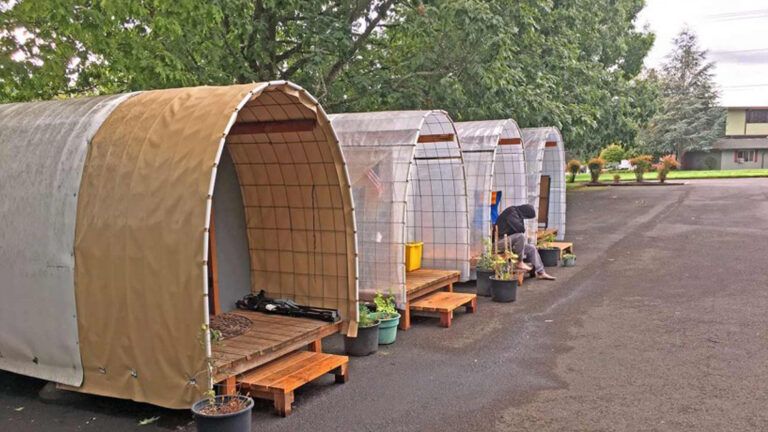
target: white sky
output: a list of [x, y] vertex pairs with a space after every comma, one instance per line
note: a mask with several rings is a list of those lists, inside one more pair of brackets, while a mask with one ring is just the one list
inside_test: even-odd
[[637, 25], [641, 27], [647, 24], [656, 35], [656, 42], [646, 61], [646, 66], [655, 67], [664, 62], [672, 47], [672, 40], [685, 24], [698, 35], [701, 47], [710, 52], [710, 60], [716, 62], [716, 78], [721, 90], [721, 103], [726, 106], [768, 106], [768, 0], [646, 0], [647, 5], [638, 18]]

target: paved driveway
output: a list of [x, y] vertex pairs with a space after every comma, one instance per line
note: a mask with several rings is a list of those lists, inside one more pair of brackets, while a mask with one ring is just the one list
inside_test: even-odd
[[[334, 386], [330, 377], [297, 393], [294, 415], [284, 420], [273, 416], [267, 403], [258, 403], [254, 416], [255, 431], [529, 430], [534, 431], [673, 431], [768, 430], [768, 179], [690, 181], [687, 186], [591, 189], [568, 194], [568, 238], [576, 243], [578, 267], [553, 270], [559, 281], [525, 283], [515, 304], [495, 304], [483, 298], [477, 315], [458, 315], [451, 329], [440, 329], [434, 319], [418, 319], [411, 330], [399, 334], [397, 343], [370, 357], [352, 360], [350, 383]], [[0, 372], [0, 430], [189, 430], [189, 414], [103, 398], [68, 394], [50, 402], [37, 396], [43, 382]], [[153, 425], [137, 427], [139, 419], [161, 416]], [[325, 346], [340, 351], [338, 339]]]

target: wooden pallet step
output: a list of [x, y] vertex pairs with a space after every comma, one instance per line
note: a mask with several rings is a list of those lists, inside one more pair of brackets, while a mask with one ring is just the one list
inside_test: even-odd
[[278, 414], [285, 416], [290, 415], [294, 390], [328, 373], [336, 374], [336, 382], [341, 383], [346, 382], [348, 378], [348, 357], [344, 356], [307, 351], [299, 351], [287, 355], [246, 373], [238, 377], [237, 381], [243, 390], [255, 397], [273, 400]]
[[474, 313], [477, 308], [477, 298], [476, 294], [468, 293], [444, 292], [436, 292], [427, 296], [415, 300], [410, 303], [410, 308], [412, 311], [429, 312], [435, 312], [440, 314], [441, 326], [450, 328], [453, 316], [453, 311], [461, 307], [466, 307], [467, 313]]

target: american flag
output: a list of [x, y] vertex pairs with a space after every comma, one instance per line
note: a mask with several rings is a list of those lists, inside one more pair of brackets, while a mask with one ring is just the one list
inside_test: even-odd
[[381, 178], [378, 175], [374, 170], [378, 165], [376, 167], [368, 169], [366, 172], [367, 177], [373, 186], [376, 190], [379, 197], [382, 195], [384, 189]]

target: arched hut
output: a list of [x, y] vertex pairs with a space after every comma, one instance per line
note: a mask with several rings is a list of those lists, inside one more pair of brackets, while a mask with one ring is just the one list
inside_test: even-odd
[[[337, 309], [345, 319], [357, 319], [356, 254], [352, 200], [345, 164], [331, 125], [319, 104], [301, 88], [285, 81], [223, 87], [182, 88], [76, 100], [0, 105], [0, 190], [4, 223], [0, 228], [0, 273], [2, 277], [0, 311], [0, 369], [53, 381], [82, 392], [136, 400], [173, 408], [188, 408], [213, 382], [225, 380], [341, 329], [340, 323], [289, 324], [298, 318], [250, 314], [253, 324], [247, 333], [212, 346], [207, 331], [211, 313], [233, 309], [233, 299], [264, 288], [269, 296], [294, 299], [297, 303]], [[277, 328], [282, 330], [259, 339], [259, 334]], [[217, 271], [217, 263], [227, 271]]]
[[521, 205], [527, 202], [525, 162], [521, 133], [516, 122], [511, 119], [462, 122], [454, 124], [461, 144], [467, 178], [468, 197], [470, 220], [470, 253], [473, 258], [482, 254], [483, 240], [491, 237], [492, 223], [490, 206], [492, 199], [492, 192], [500, 192], [498, 207], [499, 212], [512, 205]]
[[[465, 176], [461, 150], [452, 121], [444, 111], [430, 111], [402, 111], [334, 114], [330, 116], [348, 165], [355, 203], [358, 233], [361, 299], [370, 299], [378, 292], [394, 294], [398, 305], [405, 311], [400, 327], [409, 328], [409, 301], [432, 290], [446, 286], [459, 279], [467, 280], [469, 276], [469, 238]], [[405, 273], [405, 243], [414, 241], [423, 242], [422, 270]]]
[[556, 230], [556, 236], [559, 241], [565, 237], [566, 223], [566, 199], [564, 143], [560, 131], [554, 127], [544, 127], [540, 128], [523, 128], [523, 139], [526, 163], [528, 195], [528, 203], [537, 208], [538, 222], [534, 221], [529, 226], [529, 234], [534, 241], [534, 235], [538, 230], [545, 229]]

